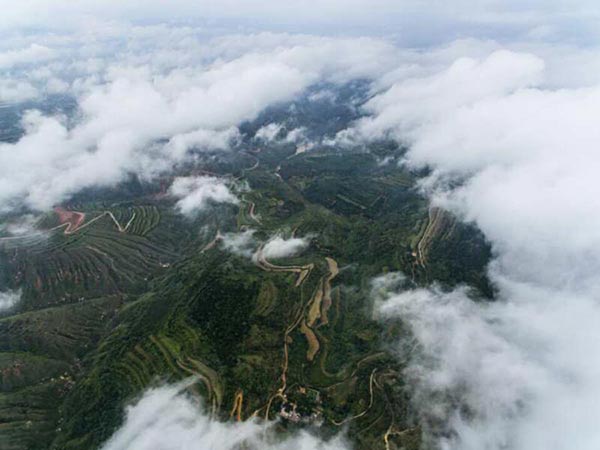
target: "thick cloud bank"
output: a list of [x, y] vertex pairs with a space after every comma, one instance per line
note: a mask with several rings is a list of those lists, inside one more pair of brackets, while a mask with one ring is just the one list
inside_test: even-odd
[[306, 433], [295, 435], [282, 440], [275, 437], [270, 431], [272, 424], [261, 424], [250, 421], [239, 423], [221, 423], [209, 418], [199, 403], [186, 395], [183, 390], [188, 382], [182, 384], [151, 389], [135, 404], [127, 408], [125, 423], [113, 437], [103, 446], [101, 450], [189, 450], [193, 449], [212, 450], [233, 450], [241, 448], [252, 450], [282, 450], [286, 449], [309, 450], [341, 450], [345, 448], [340, 440], [335, 440], [325, 443]]
[[[570, 448], [589, 450], [598, 448], [600, 436], [596, 418], [600, 416], [600, 360], [597, 349], [600, 342], [600, 238], [600, 127], [596, 126], [600, 111], [600, 85], [554, 89], [544, 87], [553, 74], [547, 74], [543, 60], [530, 54], [499, 51], [477, 58], [462, 58], [431, 74], [403, 78], [366, 104], [372, 116], [361, 121], [345, 136], [372, 138], [388, 134], [410, 145], [405, 162], [412, 166], [433, 168], [432, 176], [422, 185], [436, 204], [454, 210], [466, 220], [474, 221], [491, 241], [495, 256], [489, 272], [499, 291], [497, 302], [485, 305], [472, 302], [464, 288], [446, 294], [433, 287], [390, 296], [381, 308], [382, 314], [403, 317], [412, 328], [423, 349], [413, 366], [417, 387], [417, 400], [427, 414], [440, 415], [449, 420], [455, 434], [441, 442], [442, 448], [466, 450], [560, 450]], [[445, 392], [452, 401], [439, 403], [440, 392]]]

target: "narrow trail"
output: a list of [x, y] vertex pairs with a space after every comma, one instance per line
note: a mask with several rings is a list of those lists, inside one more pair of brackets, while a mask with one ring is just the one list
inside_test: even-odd
[[67, 210], [61, 207], [55, 207], [54, 211], [58, 216], [59, 220], [61, 224], [67, 224], [67, 228], [65, 229], [65, 233], [68, 233], [74, 231], [81, 226], [85, 219], [86, 214], [82, 212], [72, 211]]
[[306, 337], [309, 347], [307, 354], [307, 360], [311, 362], [319, 351], [321, 347], [321, 345], [314, 330], [328, 324], [328, 319], [327, 315], [332, 303], [331, 296], [331, 282], [339, 273], [338, 263], [332, 258], [325, 257], [328, 268], [328, 274], [322, 277], [315, 292], [307, 305], [307, 315], [306, 320], [301, 323], [301, 331]]
[[301, 333], [305, 336], [309, 346], [306, 356], [307, 361], [312, 362], [314, 358], [320, 349], [320, 343], [317, 337], [312, 328], [307, 325], [306, 321], [302, 320], [300, 328]]
[[[287, 388], [287, 374], [289, 362], [289, 351], [288, 347], [291, 342], [290, 334], [300, 323], [303, 317], [303, 308], [301, 308], [297, 317], [293, 323], [289, 325], [284, 334], [284, 345], [283, 349], [284, 357], [282, 365], [282, 372], [280, 376], [281, 385], [273, 396], [271, 396], [266, 406], [265, 416], [265, 420], [269, 420], [269, 415], [271, 404], [275, 398], [280, 398], [286, 400], [285, 392]], [[255, 416], [265, 407], [261, 407], [252, 414]]]
[[255, 203], [251, 201], [246, 201], [249, 203], [249, 207], [248, 214], [252, 220], [259, 224], [263, 224], [262, 223], [260, 219], [255, 213], [256, 204]]
[[309, 306], [308, 311], [306, 325], [312, 329], [316, 321], [320, 319], [322, 315], [321, 308], [324, 296], [323, 291], [324, 291], [323, 284], [324, 284], [322, 279], [319, 283], [318, 287], [312, 298], [309, 302]]
[[[70, 222], [62, 224], [50, 230], [54, 230], [66, 225], [68, 225], [64, 232], [65, 235], [73, 234], [92, 225], [92, 224], [106, 216], [110, 217], [117, 228], [119, 232], [126, 232], [132, 224], [136, 216], [136, 212], [134, 211], [131, 217], [125, 226], [122, 226], [111, 211], [107, 210], [87, 222], [83, 223], [80, 221], [76, 227], [72, 227]], [[80, 214], [85, 218], [85, 213], [75, 213]]]
[[278, 394], [283, 395], [287, 387], [287, 374], [289, 362], [289, 345], [291, 342], [290, 333], [293, 332], [300, 323], [303, 315], [301, 310], [296, 319], [286, 330], [284, 334], [284, 360], [282, 366], [282, 373], [280, 378], [282, 382], [282, 386], [278, 390]]
[[343, 373], [347, 370], [341, 369], [338, 373], [334, 374], [324, 371], [324, 373], [332, 378], [340, 378], [343, 376], [345, 377], [340, 381], [331, 385], [327, 386], [327, 389], [334, 387], [338, 385], [347, 382], [351, 378], [355, 376], [360, 369], [363, 364], [386, 356], [386, 352], [378, 352], [366, 356], [356, 362], [356, 366], [353, 371], [349, 374], [344, 376]]
[[279, 272], [288, 272], [297, 273], [298, 277], [295, 286], [298, 287], [303, 283], [310, 273], [314, 268], [314, 264], [312, 263], [302, 266], [281, 266], [275, 265], [267, 261], [263, 253], [263, 245], [256, 251], [256, 256], [255, 263], [262, 269], [266, 271]]
[[331, 420], [332, 423], [338, 426], [343, 425], [351, 421], [359, 418], [363, 416], [368, 413], [372, 406], [374, 401], [374, 392], [373, 388], [374, 382], [374, 377], [377, 369], [373, 369], [370, 376], [369, 381], [370, 402], [368, 406], [365, 410], [360, 413], [350, 417], [348, 417], [343, 420], [339, 422], [332, 419]]
[[106, 216], [110, 217], [120, 233], [128, 232], [127, 231], [133, 222], [137, 213], [133, 212], [132, 216], [125, 226], [123, 227], [111, 211], [105, 211], [93, 219], [82, 225], [70, 233], [65, 232], [65, 234], [71, 234], [80, 230], [87, 227], [96, 221]]
[[105, 211], [87, 222], [82, 223], [86, 216], [86, 213], [76, 212], [72, 212], [78, 216], [75, 224], [70, 220], [64, 223], [62, 223], [52, 228], [38, 232], [25, 235], [5, 237], [0, 238], [0, 242], [5, 241], [17, 240], [43, 236], [44, 234], [53, 232], [64, 228], [63, 234], [68, 235], [74, 234], [86, 228], [106, 216], [110, 217], [120, 233], [128, 232], [127, 231], [133, 223], [136, 216], [136, 212], [133, 212], [132, 216], [124, 227], [123, 227], [111, 211]]
[[262, 225], [262, 222], [260, 218], [256, 213], [256, 205], [254, 201], [248, 200], [244, 195], [241, 199], [242, 202], [248, 204], [248, 209], [246, 213], [247, 215], [251, 220], [259, 225]]
[[[314, 329], [329, 324], [328, 312], [332, 304], [332, 281], [339, 275], [339, 267], [337, 261], [330, 257], [326, 257], [328, 273], [321, 278], [312, 296], [304, 305], [299, 308], [293, 321], [285, 330], [283, 337], [283, 359], [281, 367], [280, 385], [265, 405], [252, 412], [251, 417], [258, 417], [264, 411], [264, 419], [269, 420], [271, 408], [274, 400], [280, 398], [283, 402], [287, 401], [286, 391], [288, 387], [289, 347], [292, 343], [291, 333], [299, 327], [301, 332], [307, 340], [308, 346], [306, 357], [309, 362], [313, 361], [321, 347]], [[271, 272], [288, 272], [298, 274], [294, 287], [300, 287], [308, 277], [314, 268], [315, 264], [280, 266], [267, 261], [262, 246], [256, 251], [254, 260], [255, 264], [263, 270]], [[340, 422], [330, 419], [335, 425], [340, 426], [366, 415], [372, 407], [374, 402], [374, 385], [377, 369], [373, 369], [369, 378], [369, 403], [365, 410]], [[230, 417], [239, 412], [242, 406], [242, 399], [241, 394], [237, 392]], [[249, 204], [248, 215], [255, 220], [255, 203], [243, 200]], [[364, 361], [379, 357], [379, 354], [365, 356]], [[353, 374], [357, 371], [364, 360], [360, 360]]]
[[428, 250], [434, 237], [441, 230], [444, 215], [444, 211], [440, 208], [435, 207], [431, 207], [428, 212], [428, 223], [423, 233], [416, 246], [415, 256], [417, 264], [423, 268], [426, 268]]
[[188, 357], [185, 362], [178, 358], [176, 361], [177, 366], [186, 372], [196, 377], [205, 385], [211, 404], [211, 417], [217, 417], [217, 412], [222, 402], [222, 392], [218, 382], [211, 380], [211, 377], [217, 379], [217, 374], [207, 366], [199, 361]]
[[243, 395], [243, 391], [239, 389], [236, 393], [232, 409], [230, 413], [230, 418], [231, 418], [235, 415], [237, 421], [240, 422], [243, 420], [242, 417]]
[[[241, 168], [240, 170], [240, 174], [236, 176], [232, 175], [231, 174], [232, 179], [236, 181], [240, 181], [243, 180], [246, 172], [250, 172], [255, 170], [259, 167], [260, 163], [260, 160], [255, 156], [247, 151], [243, 151], [245, 152], [240, 152], [255, 159], [255, 161], [253, 165], [247, 168]], [[214, 174], [214, 176], [219, 176], [218, 174]]]
[[[271, 404], [276, 397], [286, 400], [287, 376], [289, 361], [289, 346], [292, 342], [290, 334], [299, 326], [302, 333], [306, 336], [309, 346], [307, 353], [307, 360], [312, 361], [320, 348], [320, 344], [312, 328], [316, 320], [322, 316], [321, 307], [322, 298], [328, 298], [331, 302], [331, 281], [338, 275], [339, 271], [337, 263], [334, 259], [327, 257], [326, 261], [330, 272], [321, 279], [315, 292], [309, 301], [299, 309], [295, 319], [285, 330], [283, 338], [283, 353], [282, 372], [280, 376], [281, 385], [267, 403], [264, 417], [268, 420]], [[276, 272], [287, 271], [300, 274], [295, 287], [300, 286], [305, 280], [314, 267], [314, 263], [303, 266], [276, 266], [267, 261], [260, 248], [257, 252], [256, 262], [263, 270]], [[265, 406], [255, 411], [252, 415], [256, 416]]]
[[107, 259], [113, 271], [118, 274], [127, 279], [131, 282], [134, 282], [134, 280], [126, 271], [120, 270], [117, 268], [113, 257], [97, 248], [93, 246], [87, 245], [85, 247]]
[[135, 210], [132, 214], [132, 216], [125, 226], [124, 231], [128, 230], [132, 224], [136, 216], [136, 213]]
[[392, 423], [383, 437], [386, 450], [391, 450], [390, 444], [389, 440], [390, 436], [404, 436], [415, 431], [416, 430], [418, 430], [418, 427], [409, 428], [404, 430], [395, 430], [393, 425]]
[[328, 312], [331, 307], [332, 303], [331, 292], [332, 292], [331, 283], [337, 276], [339, 273], [339, 268], [337, 263], [334, 259], [330, 257], [326, 257], [329, 273], [325, 278], [323, 282], [323, 291], [320, 310], [320, 323], [318, 327], [326, 326], [329, 322], [328, 316]]
[[259, 159], [253, 155], [251, 155], [247, 153], [245, 153], [246, 155], [251, 156], [255, 159], [255, 163], [251, 167], [243, 169], [245, 171], [251, 171], [255, 170], [259, 167], [260, 163]]
[[200, 253], [203, 253], [213, 248], [223, 239], [223, 235], [220, 232], [220, 230], [217, 230], [217, 232], [215, 236], [212, 241], [211, 241], [203, 247]]
[[284, 182], [284, 181], [280, 174], [281, 166], [282, 165], [278, 165], [275, 170], [274, 174], [280, 181]]

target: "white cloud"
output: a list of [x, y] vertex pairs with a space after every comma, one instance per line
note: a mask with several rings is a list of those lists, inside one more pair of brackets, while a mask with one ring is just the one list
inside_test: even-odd
[[267, 259], [273, 259], [290, 257], [296, 255], [308, 247], [309, 243], [308, 239], [304, 238], [292, 238], [286, 239], [280, 236], [277, 236], [268, 240], [262, 249], [262, 255]]
[[[76, 122], [29, 111], [24, 118], [26, 133], [17, 143], [0, 143], [0, 212], [24, 204], [30, 208], [44, 210], [64, 200], [83, 188], [114, 185], [131, 173], [150, 178], [167, 171], [191, 157], [191, 151], [227, 147], [237, 136], [237, 124], [253, 118], [270, 105], [291, 99], [317, 80], [343, 81], [356, 77], [375, 76], [393, 64], [394, 48], [385, 42], [372, 39], [340, 39], [265, 33], [247, 36], [231, 35], [208, 40], [198, 38], [199, 30], [168, 27], [124, 27], [115, 29], [94, 28], [81, 37], [68, 34], [48, 39], [59, 47], [64, 56], [51, 67], [27, 72], [17, 79], [24, 89], [0, 89], [0, 94], [29, 98], [34, 92], [67, 91], [78, 97], [79, 109]], [[127, 47], [114, 43], [121, 32], [129, 39]], [[176, 51], [162, 46], [172, 44]]]
[[278, 123], [270, 123], [260, 128], [255, 134], [255, 138], [257, 138], [269, 142], [279, 140], [288, 143], [299, 143], [308, 141], [305, 135], [306, 131], [304, 127], [295, 128], [291, 130], [285, 130], [283, 125]]
[[266, 259], [274, 259], [295, 256], [308, 247], [309, 241], [307, 237], [301, 238], [292, 238], [286, 239], [278, 235], [270, 238], [267, 242], [262, 242], [255, 237], [256, 230], [248, 229], [241, 232], [231, 233], [226, 233], [220, 236], [220, 240], [222, 248], [237, 255], [256, 259], [259, 255]]
[[9, 69], [15, 66], [26, 64], [31, 64], [45, 62], [57, 56], [55, 51], [50, 48], [34, 43], [25, 48], [13, 50], [0, 51], [0, 69], [4, 70]]
[[21, 295], [21, 290], [16, 291], [12, 290], [13, 291], [0, 291], [0, 313], [10, 310], [20, 301]]
[[469, 107], [487, 98], [493, 99], [533, 85], [540, 81], [544, 65], [542, 60], [532, 55], [516, 53], [504, 50], [498, 50], [481, 60], [470, 58], [460, 58], [453, 62], [447, 69], [429, 76], [421, 76], [400, 81], [384, 92], [368, 101], [365, 109], [374, 115], [359, 121], [354, 131], [367, 138], [374, 138], [389, 132], [398, 139], [416, 141], [423, 129], [435, 120], [439, 121], [457, 109]]
[[232, 142], [236, 140], [240, 135], [236, 127], [231, 127], [226, 129], [217, 131], [205, 129], [201, 129], [190, 132], [177, 135], [170, 139], [165, 150], [177, 160], [183, 160], [190, 149], [206, 149], [204, 148], [227, 150]]
[[39, 91], [33, 85], [26, 81], [17, 80], [8, 78], [0, 78], [0, 103], [16, 103], [21, 102], [39, 97]]
[[550, 39], [567, 38], [590, 42], [599, 35], [596, 28], [600, 13], [598, 3], [592, 0], [555, 0], [551, 1], [535, 0], [520, 1], [514, 0], [482, 0], [478, 1], [456, 0], [451, 3], [435, 0], [291, 0], [284, 2], [269, 0], [224, 0], [217, 2], [206, 0], [173, 0], [167, 4], [159, 0], [130, 0], [126, 2], [115, 0], [81, 0], [75, 4], [67, 0], [23, 0], [6, 7], [0, 19], [0, 29], [11, 29], [17, 27], [84, 28], [99, 21], [129, 21], [147, 23], [197, 20], [253, 29], [282, 28], [304, 32], [369, 34], [384, 33], [394, 34], [410, 45], [447, 40], [473, 33], [510, 39], [516, 36], [525, 36], [531, 39]]
[[181, 213], [187, 216], [192, 216], [205, 209], [211, 203], [228, 203], [237, 204], [239, 200], [226, 184], [224, 180], [214, 177], [208, 176], [197, 176], [193, 177], [176, 177], [169, 189], [169, 194], [177, 198], [176, 207]]
[[[548, 73], [557, 67], [536, 55], [493, 50], [488, 55], [458, 60], [444, 68], [430, 68], [431, 72], [405, 75], [366, 105], [373, 116], [358, 122], [355, 129], [345, 133], [346, 137], [391, 135], [411, 144], [405, 160], [412, 167], [428, 166], [434, 171], [423, 186], [436, 204], [449, 208], [466, 220], [475, 222], [493, 245], [495, 258], [488, 273], [500, 292], [494, 304], [474, 304], [462, 288], [446, 294], [437, 289], [409, 291], [389, 298], [382, 311], [386, 314], [405, 318], [422, 346], [421, 357], [414, 360], [415, 379], [418, 383], [417, 402], [429, 414], [438, 414], [449, 420], [456, 437], [442, 443], [443, 448], [467, 450], [486, 449], [537, 450], [573, 448], [591, 450], [597, 447], [600, 437], [594, 418], [600, 415], [600, 360], [595, 349], [600, 342], [600, 276], [600, 184], [598, 180], [600, 132], [594, 118], [600, 114], [600, 86], [576, 76], [558, 90], [555, 84], [567, 75]], [[451, 394], [452, 402], [439, 404], [439, 391]]]
[[254, 236], [256, 230], [248, 229], [244, 231], [235, 233], [226, 233], [221, 236], [221, 245], [224, 249], [233, 253], [234, 254], [250, 258], [253, 254], [258, 244]]
[[279, 134], [283, 127], [281, 124], [276, 123], [272, 123], [266, 125], [262, 127], [256, 132], [255, 137], [267, 141], [271, 141], [275, 140], [278, 134]]
[[291, 143], [306, 143], [307, 141], [306, 132], [306, 128], [302, 127], [298, 127], [300, 128], [295, 128], [289, 131], [285, 137], [285, 141]]
[[282, 450], [287, 449], [310, 450], [342, 450], [346, 448], [340, 439], [334, 439], [328, 442], [324, 442], [304, 432], [282, 438], [275, 436], [271, 431], [271, 424], [252, 421], [237, 423], [232, 422], [224, 423], [211, 419], [204, 411], [201, 405], [182, 391], [191, 381], [187, 381], [180, 384], [152, 389], [146, 392], [137, 403], [127, 408], [125, 424], [103, 445], [102, 450], [187, 450], [192, 449], [215, 450], [232, 450], [245, 447], [250, 450]]
[[30, 214], [26, 214], [4, 224], [0, 224], [0, 231], [6, 230], [7, 233], [12, 236], [19, 236], [31, 234], [36, 232], [36, 224], [38, 220], [36, 216]]

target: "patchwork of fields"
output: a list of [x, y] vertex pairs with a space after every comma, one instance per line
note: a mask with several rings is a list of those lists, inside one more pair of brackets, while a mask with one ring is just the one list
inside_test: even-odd
[[[118, 202], [78, 199], [36, 219], [34, 231], [17, 237], [0, 236], [0, 278], [3, 289], [21, 289], [21, 302], [0, 320], [0, 434], [4, 449], [86, 449], [100, 446], [122, 422], [124, 406], [149, 387], [194, 376], [197, 380], [187, 391], [201, 399], [212, 416], [220, 420], [281, 419], [278, 428], [312, 427], [329, 436], [344, 429], [359, 449], [419, 448], [420, 426], [403, 379], [402, 359], [381, 343], [387, 337], [408, 335], [401, 323], [378, 323], [371, 318], [371, 277], [399, 270], [409, 276], [404, 282], [414, 286], [435, 280], [447, 286], [463, 282], [478, 286], [484, 296], [491, 292], [483, 272], [489, 250], [479, 235], [440, 210], [430, 210], [415, 188], [417, 176], [396, 165], [381, 165], [377, 153], [297, 152], [289, 146], [274, 146], [239, 155], [239, 160], [212, 164], [211, 173], [232, 176], [250, 186], [239, 205], [216, 205], [190, 219], [176, 213], [173, 199], [161, 194], [161, 186], [150, 187], [151, 194], [131, 195], [129, 189]], [[229, 252], [221, 245], [224, 234], [252, 229], [257, 243], [277, 234], [308, 237], [310, 245], [299, 257], [270, 261], [259, 253], [252, 259]]]

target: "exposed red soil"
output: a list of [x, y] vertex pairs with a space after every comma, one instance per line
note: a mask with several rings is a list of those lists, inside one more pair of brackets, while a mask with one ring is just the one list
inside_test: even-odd
[[85, 220], [85, 213], [67, 210], [61, 207], [55, 207], [54, 211], [58, 216], [60, 225], [67, 224], [67, 226], [65, 230], [65, 234], [72, 233], [76, 231], [83, 223]]

